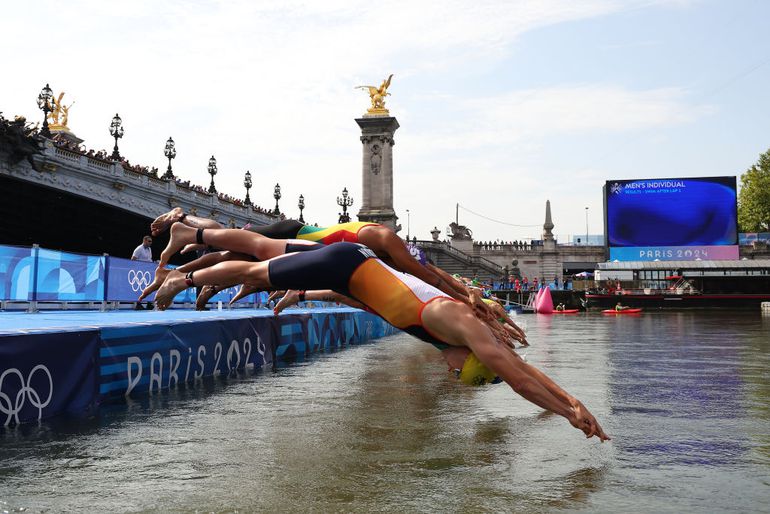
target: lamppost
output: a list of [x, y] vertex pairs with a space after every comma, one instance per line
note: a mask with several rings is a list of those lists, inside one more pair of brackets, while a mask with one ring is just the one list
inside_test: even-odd
[[165, 145], [164, 154], [168, 159], [168, 167], [162, 178], [168, 180], [172, 180], [175, 178], [173, 174], [172, 167], [171, 163], [172, 159], [176, 157], [175, 143], [170, 136]]
[[406, 235], [407, 242], [409, 242], [410, 236], [410, 210], [408, 209], [406, 209], [407, 217], [407, 237]]
[[37, 101], [38, 106], [44, 113], [44, 122], [41, 131], [41, 135], [45, 137], [51, 137], [47, 119], [48, 114], [51, 110], [51, 101], [53, 97], [53, 92], [47, 83], [38, 96]]
[[279, 184], [276, 184], [274, 188], [274, 198], [276, 201], [276, 205], [274, 211], [274, 215], [280, 215], [279, 204], [278, 206], [278, 201], [281, 197], [281, 188]]
[[298, 202], [298, 207], [300, 211], [299, 222], [304, 223], [305, 223], [303, 216], [303, 210], [305, 206], [304, 197], [301, 193]]
[[589, 207], [587, 206], [585, 207], [586, 221], [586, 235], [585, 244], [588, 245], [588, 237], [589, 233], [588, 224], [588, 213]]
[[249, 191], [252, 186], [252, 180], [251, 176], [250, 171], [247, 170], [245, 174], [244, 181], [244, 186], [246, 189], [246, 196], [244, 202], [245, 205], [251, 205], [252, 203], [250, 199], [249, 192]]
[[211, 176], [211, 180], [208, 192], [213, 194], [217, 193], [214, 183], [214, 177], [218, 171], [215, 157], [212, 155], [209, 161], [208, 166], [208, 172]]
[[118, 139], [123, 137], [124, 133], [124, 129], [122, 125], [122, 120], [117, 113], [116, 113], [111, 122], [109, 130], [111, 135], [115, 140], [115, 144], [111, 158], [114, 160], [120, 160], [120, 156], [118, 148]]
[[346, 188], [343, 188], [342, 197], [337, 197], [337, 204], [343, 208], [343, 212], [339, 216], [338, 223], [346, 223], [350, 222], [350, 217], [347, 211], [347, 207], [352, 206], [353, 202], [353, 198], [348, 196], [349, 194]]

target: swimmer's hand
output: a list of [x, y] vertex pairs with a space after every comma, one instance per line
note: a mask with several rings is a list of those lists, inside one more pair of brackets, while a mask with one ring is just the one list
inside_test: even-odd
[[607, 441], [611, 439], [603, 430], [597, 420], [579, 400], [574, 400], [572, 404], [573, 417], [568, 418], [572, 425], [585, 433], [587, 439], [597, 435], [601, 442]]
[[[285, 309], [290, 306], [298, 304], [299, 300], [299, 292], [295, 290], [290, 290], [285, 292], [284, 296], [281, 299], [276, 305], [274, 309], [273, 308], [274, 315], [277, 315]], [[272, 294], [270, 298], [273, 298]]]

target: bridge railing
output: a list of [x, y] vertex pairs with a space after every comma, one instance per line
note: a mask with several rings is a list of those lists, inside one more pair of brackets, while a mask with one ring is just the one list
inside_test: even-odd
[[498, 273], [502, 273], [503, 268], [498, 264], [490, 260], [480, 256], [472, 255], [468, 254], [457, 249], [446, 243], [429, 240], [418, 240], [416, 244], [425, 249], [430, 249], [444, 251], [452, 255], [470, 265], [482, 265]]

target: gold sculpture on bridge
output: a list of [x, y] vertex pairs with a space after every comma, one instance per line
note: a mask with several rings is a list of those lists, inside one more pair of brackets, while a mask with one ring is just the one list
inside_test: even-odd
[[389, 111], [385, 107], [385, 97], [391, 94], [386, 91], [390, 85], [393, 74], [392, 74], [386, 79], [382, 83], [379, 87], [365, 85], [363, 86], [357, 86], [356, 89], [368, 89], [372, 106], [367, 111], [366, 115], [377, 116], [385, 116], [389, 115]]
[[49, 129], [52, 131], [69, 131], [68, 124], [69, 111], [72, 105], [74, 105], [74, 101], [68, 106], [64, 105], [62, 101], [65, 93], [61, 92], [56, 99], [52, 99], [50, 107], [50, 113], [48, 114], [49, 124]]

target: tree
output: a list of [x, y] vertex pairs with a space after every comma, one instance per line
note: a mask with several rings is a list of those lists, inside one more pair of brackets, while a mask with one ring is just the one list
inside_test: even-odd
[[758, 162], [750, 167], [741, 177], [741, 188], [738, 199], [738, 219], [741, 230], [747, 232], [755, 232], [770, 231], [770, 149], [768, 151], [760, 155]]

